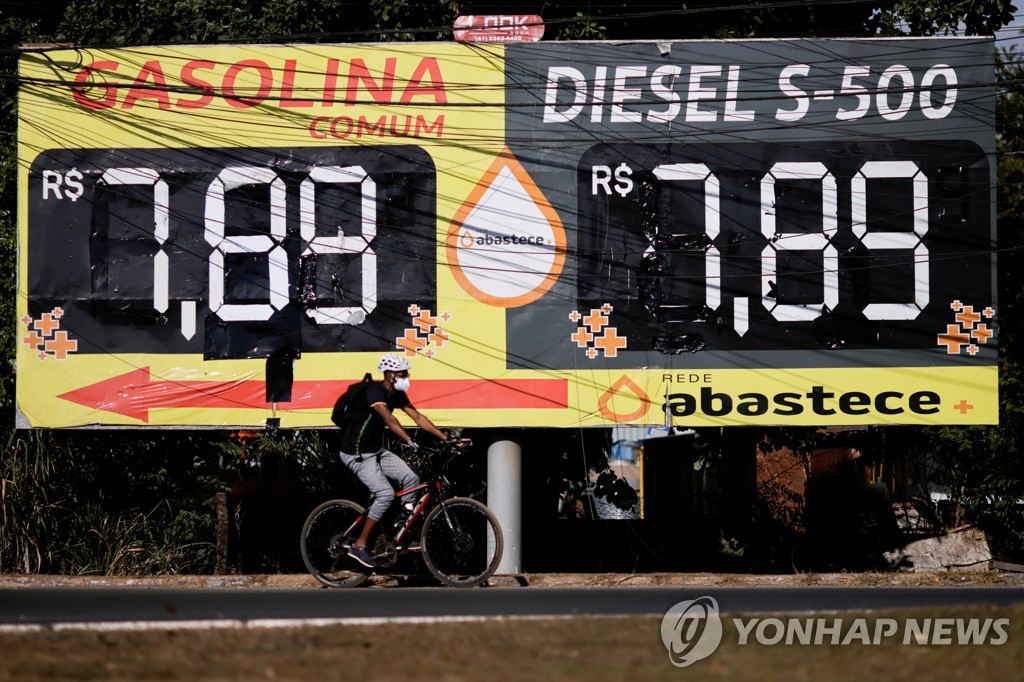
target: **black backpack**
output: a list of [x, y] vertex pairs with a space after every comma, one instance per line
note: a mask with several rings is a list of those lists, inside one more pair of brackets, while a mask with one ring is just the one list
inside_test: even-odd
[[373, 383], [371, 374], [367, 372], [361, 381], [349, 385], [346, 389], [338, 398], [332, 410], [331, 420], [338, 427], [344, 429], [357, 417], [367, 413], [364, 397], [369, 386]]

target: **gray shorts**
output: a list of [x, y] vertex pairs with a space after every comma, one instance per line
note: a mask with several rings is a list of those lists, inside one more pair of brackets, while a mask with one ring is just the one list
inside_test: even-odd
[[416, 485], [420, 482], [418, 475], [396, 454], [383, 448], [379, 453], [367, 453], [357, 456], [341, 452], [340, 459], [375, 496], [368, 512], [369, 518], [379, 522], [395, 498], [395, 491], [388, 479], [396, 480], [400, 490]]

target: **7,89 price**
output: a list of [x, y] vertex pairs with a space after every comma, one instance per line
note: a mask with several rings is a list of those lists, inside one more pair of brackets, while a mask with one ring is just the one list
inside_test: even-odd
[[591, 149], [580, 163], [579, 297], [585, 306], [612, 305], [619, 314], [630, 317], [631, 349], [648, 342], [659, 348], [758, 350], [849, 346], [933, 347], [952, 300], [963, 299], [992, 302], [991, 221], [989, 206], [990, 169], [984, 153], [973, 144], [956, 142], [816, 143], [806, 145], [761, 143], [670, 145], [600, 145]]
[[[201, 346], [208, 357], [261, 356], [275, 351], [332, 350], [354, 342], [356, 349], [387, 348], [409, 302], [428, 303], [434, 298], [435, 173], [429, 157], [418, 147], [385, 150], [174, 150], [66, 151], [43, 154], [35, 162], [30, 207], [30, 305], [63, 307], [65, 325], [98, 339], [97, 350], [152, 350], [156, 342], [177, 352]], [[114, 343], [111, 328], [133, 326], [132, 339]], [[164, 330], [170, 321], [176, 321], [180, 338], [171, 341]], [[358, 338], [331, 327], [364, 327]], [[380, 287], [384, 279], [398, 286]]]

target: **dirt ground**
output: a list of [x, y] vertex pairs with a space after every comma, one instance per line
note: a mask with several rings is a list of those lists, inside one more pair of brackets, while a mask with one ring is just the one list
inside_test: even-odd
[[[679, 573], [550, 573], [491, 578], [494, 587], [648, 586], [793, 586], [810, 585], [833, 586], [883, 586], [992, 585], [1024, 586], [1024, 573], [996, 571], [933, 571], [920, 573], [902, 572], [765, 574]], [[210, 587], [319, 588], [319, 583], [308, 574], [276, 574], [268, 575], [178, 576], [76, 576], [0, 575], [0, 587], [61, 586], [135, 586], [199, 588]], [[384, 575], [372, 576], [370, 588], [388, 588], [403, 584], [402, 579]], [[435, 584], [430, 578], [415, 584], [428, 587]]]
[[951, 617], [1010, 618], [1009, 640], [1002, 645], [944, 646], [905, 644], [895, 639], [876, 645], [740, 645], [736, 629], [726, 618], [722, 645], [710, 656], [685, 669], [673, 667], [661, 639], [659, 617], [524, 619], [506, 619], [485, 622], [233, 630], [114, 632], [50, 631], [0, 635], [0, 680], [160, 680], [187, 682], [198, 680], [345, 680], [515, 681], [523, 680], [608, 682], [674, 680], [826, 680], [838, 682], [872, 679], [919, 682], [926, 679], [1019, 680], [1024, 659], [1024, 605], [999, 609], [980, 607], [923, 611], [898, 610], [868, 615], [901, 619]]
[[[971, 607], [861, 614], [866, 617], [925, 618], [953, 617], [1010, 618], [1009, 639], [1002, 646], [908, 646], [888, 641], [879, 646], [739, 646], [735, 627], [726, 619], [722, 646], [707, 659], [683, 670], [672, 666], [660, 636], [661, 617], [575, 617], [531, 619], [507, 618], [478, 622], [188, 630], [106, 631], [52, 630], [0, 633], [0, 682], [11, 680], [165, 680], [171, 682], [203, 680], [326, 680], [459, 682], [484, 679], [515, 682], [519, 680], [618, 682], [625, 680], [802, 680], [859, 681], [870, 678], [919, 682], [923, 679], [1020, 680], [1024, 662], [1024, 609], [1024, 605], [1004, 608]], [[538, 574], [494, 579], [496, 589], [541, 589], [558, 586], [642, 586], [957, 585], [1024, 586], [1024, 573], [989, 572], [873, 573], [766, 575], [654, 573], [650, 574]], [[36, 586], [118, 586], [202, 588], [320, 588], [308, 575], [107, 577], [1, 575], [0, 587], [30, 589]], [[369, 589], [389, 589], [402, 581], [379, 575]]]

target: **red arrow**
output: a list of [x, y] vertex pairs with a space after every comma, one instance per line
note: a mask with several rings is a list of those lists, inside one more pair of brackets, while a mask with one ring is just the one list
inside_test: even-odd
[[[145, 422], [149, 422], [149, 409], [174, 408], [271, 409], [271, 404], [265, 401], [265, 382], [253, 380], [217, 381], [184, 381], [152, 379], [148, 366], [61, 394], [59, 398], [93, 409], [124, 415]], [[567, 407], [568, 381], [563, 379], [508, 379], [504, 380], [441, 379], [415, 381], [409, 396], [418, 407], [430, 409], [557, 409]], [[292, 388], [293, 401], [277, 403], [279, 408], [295, 410], [331, 408], [343, 389], [358, 379], [345, 380], [295, 381]]]

